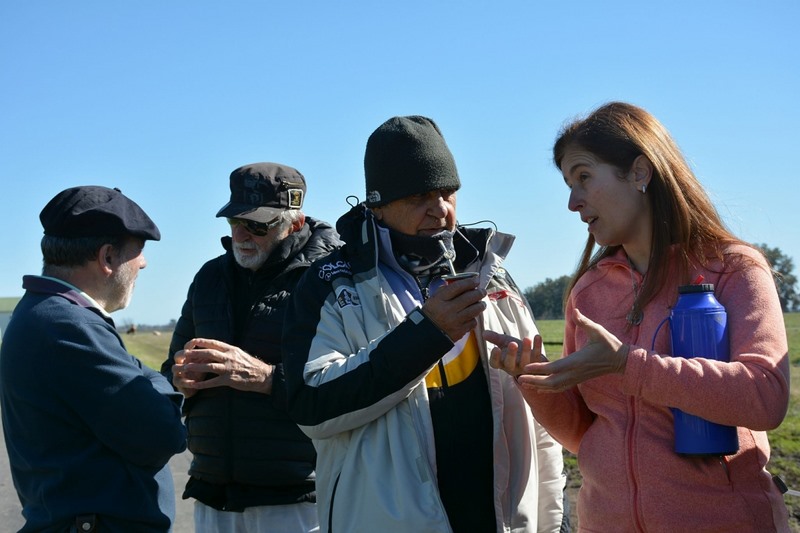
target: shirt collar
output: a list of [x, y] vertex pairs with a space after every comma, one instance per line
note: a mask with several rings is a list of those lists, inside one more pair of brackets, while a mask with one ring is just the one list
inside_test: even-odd
[[87, 308], [95, 309], [100, 312], [103, 316], [110, 319], [111, 317], [107, 311], [89, 295], [77, 287], [61, 279], [47, 276], [41, 276], [27, 275], [23, 277], [23, 288], [29, 291], [38, 293], [58, 295], [82, 307]]

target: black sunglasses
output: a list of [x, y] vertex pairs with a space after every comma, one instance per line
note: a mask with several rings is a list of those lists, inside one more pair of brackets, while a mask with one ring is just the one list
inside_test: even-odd
[[268, 223], [261, 223], [246, 219], [228, 218], [227, 221], [232, 228], [242, 224], [246, 231], [256, 236], [264, 236], [268, 234], [269, 230], [281, 223], [281, 217], [280, 215]]

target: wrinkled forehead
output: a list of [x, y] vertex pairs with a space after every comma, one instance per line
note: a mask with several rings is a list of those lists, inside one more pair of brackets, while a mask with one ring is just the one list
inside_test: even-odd
[[577, 170], [583, 167], [594, 167], [604, 162], [593, 153], [577, 145], [572, 145], [565, 150], [564, 155], [561, 161], [560, 169], [565, 177], [573, 175]]

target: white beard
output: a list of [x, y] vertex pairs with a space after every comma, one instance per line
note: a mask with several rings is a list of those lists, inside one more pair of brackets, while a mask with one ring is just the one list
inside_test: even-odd
[[[242, 267], [254, 271], [258, 270], [267, 260], [269, 255], [268, 252], [261, 249], [251, 242], [246, 242], [242, 243], [233, 243], [232, 249], [236, 262]], [[257, 251], [255, 255], [245, 255], [240, 252], [244, 249]]]

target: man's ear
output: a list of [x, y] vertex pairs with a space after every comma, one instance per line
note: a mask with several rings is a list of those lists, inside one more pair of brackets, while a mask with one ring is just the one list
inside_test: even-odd
[[116, 264], [117, 254], [115, 248], [110, 244], [105, 244], [100, 247], [96, 255], [96, 262], [104, 273], [109, 274], [113, 273], [114, 265]]
[[289, 234], [293, 233], [301, 229], [305, 223], [305, 216], [303, 213], [299, 213], [299, 215], [296, 220], [293, 221], [290, 229]]
[[637, 190], [642, 190], [643, 187], [648, 187], [652, 178], [653, 170], [652, 162], [646, 156], [642, 154], [635, 159], [632, 166], [634, 184]]

